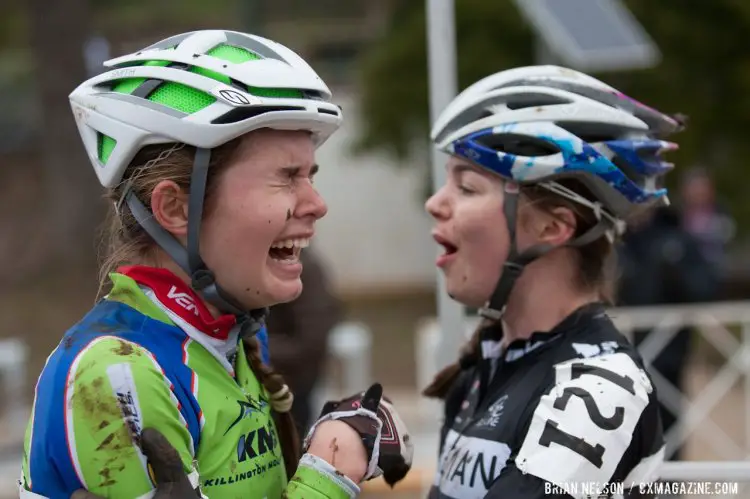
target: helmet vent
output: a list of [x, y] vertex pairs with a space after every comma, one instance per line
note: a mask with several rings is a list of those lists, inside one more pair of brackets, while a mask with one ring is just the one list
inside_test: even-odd
[[496, 151], [519, 156], [532, 157], [548, 156], [556, 154], [560, 152], [559, 147], [552, 142], [537, 138], [522, 135], [510, 134], [504, 134], [500, 135], [490, 135], [479, 138], [477, 142], [484, 146]]
[[245, 107], [235, 108], [212, 121], [213, 124], [228, 124], [242, 121], [264, 114], [271, 112], [286, 111], [303, 111], [306, 109], [301, 106], [254, 106], [252, 107]]
[[329, 114], [334, 116], [338, 116], [340, 114], [336, 111], [323, 108], [318, 108], [318, 112], [324, 114]]
[[509, 110], [515, 110], [535, 107], [539, 107], [552, 105], [567, 104], [571, 103], [571, 100], [563, 99], [558, 97], [541, 94], [520, 94], [522, 95], [515, 96], [505, 104]]
[[556, 125], [574, 135], [589, 144], [614, 140], [622, 138], [624, 132], [623, 127], [604, 123], [576, 122], [571, 121], [567, 122], [563, 121], [557, 121]]
[[641, 188], [646, 187], [649, 180], [655, 184], [649, 187], [652, 189], [657, 189], [661, 188], [663, 183], [661, 177], [655, 176], [649, 176], [641, 173], [631, 166], [628, 161], [616, 154], [611, 160], [617, 168], [621, 170], [626, 177]]

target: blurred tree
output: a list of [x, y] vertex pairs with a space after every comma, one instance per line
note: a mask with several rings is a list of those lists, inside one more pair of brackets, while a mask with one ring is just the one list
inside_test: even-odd
[[135, 49], [145, 43], [152, 43], [159, 39], [179, 32], [220, 27], [226, 29], [241, 29], [244, 23], [240, 10], [244, 4], [242, 0], [213, 0], [209, 2], [202, 0], [160, 0], [156, 2], [147, 0], [131, 0], [124, 2], [113, 0], [91, 0], [93, 5], [93, 25], [116, 45], [121, 41], [129, 45], [126, 50]]
[[[750, 28], [750, 3], [733, 0], [659, 0], [626, 0], [627, 4], [661, 49], [664, 59], [658, 67], [643, 71], [596, 75], [639, 99], [667, 112], [681, 112], [690, 115], [689, 129], [678, 137], [682, 150], [672, 154], [679, 168], [702, 162], [714, 171], [721, 192], [740, 221], [750, 222], [750, 197], [745, 195], [746, 186], [737, 179], [750, 178], [745, 167], [746, 158], [750, 156], [750, 142], [745, 140], [750, 131], [750, 47], [745, 38]], [[381, 149], [402, 161], [415, 147], [423, 148], [429, 130], [425, 14], [423, 1], [401, 0], [392, 12], [390, 26], [381, 43], [374, 45], [360, 63], [364, 128], [357, 145], [360, 150]], [[534, 64], [534, 35], [511, 0], [456, 0], [459, 89], [490, 73], [515, 66]]]
[[[415, 139], [419, 138], [418, 147], [423, 146], [428, 130], [428, 99], [426, 34], [424, 1], [401, 1], [393, 7], [390, 26], [380, 43], [373, 46], [363, 59], [361, 69], [364, 120], [363, 133], [358, 145], [361, 150], [384, 148], [399, 160], [409, 155]], [[509, 1], [456, 0], [456, 25], [458, 45], [459, 87], [463, 88], [475, 80], [495, 70], [529, 63], [533, 56], [531, 32]]]
[[95, 256], [92, 235], [101, 218], [101, 210], [92, 209], [99, 196], [98, 186], [80, 142], [68, 100], [68, 95], [86, 76], [83, 48], [90, 31], [90, 8], [88, 0], [28, 0], [30, 42], [36, 63], [35, 84], [41, 106], [43, 128], [38, 136], [37, 151], [43, 162], [44, 191], [38, 203], [46, 209], [46, 217], [42, 223], [49, 243], [48, 250], [52, 253], [50, 263], [75, 266], [80, 264], [94, 266]]

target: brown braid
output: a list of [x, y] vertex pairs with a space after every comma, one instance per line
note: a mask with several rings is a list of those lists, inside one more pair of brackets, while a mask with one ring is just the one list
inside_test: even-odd
[[[272, 414], [279, 434], [280, 443], [285, 463], [286, 471], [289, 480], [295, 474], [301, 455], [301, 441], [291, 412], [280, 413], [272, 410]], [[259, 343], [256, 337], [243, 338], [247, 360], [254, 374], [270, 395], [278, 392], [285, 384], [283, 377], [266, 364], [262, 362]]]

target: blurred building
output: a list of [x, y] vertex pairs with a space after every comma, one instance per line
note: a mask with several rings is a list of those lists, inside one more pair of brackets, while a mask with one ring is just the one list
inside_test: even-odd
[[[316, 244], [345, 305], [346, 317], [366, 323], [378, 339], [374, 344], [373, 363], [378, 377], [388, 384], [412, 384], [412, 369], [394, 374], [388, 366], [414, 364], [413, 333], [419, 318], [435, 314], [434, 283], [434, 247], [429, 235], [429, 220], [421, 208], [425, 174], [416, 168], [400, 168], [381, 155], [355, 156], [351, 148], [361, 120], [358, 109], [358, 56], [381, 38], [390, 12], [400, 0], [346, 0], [218, 0], [208, 3], [198, 0], [131, 1], [126, 4], [101, 0], [73, 0], [79, 10], [75, 28], [89, 33], [79, 38], [81, 47], [67, 47], [67, 54], [79, 53], [87, 64], [79, 64], [78, 74], [67, 75], [53, 107], [44, 108], [37, 79], [35, 53], [23, 2], [10, 0], [11, 11], [2, 22], [11, 27], [0, 38], [0, 163], [8, 167], [0, 169], [4, 181], [0, 207], [0, 221], [6, 229], [0, 240], [0, 252], [17, 263], [0, 271], [0, 282], [26, 281], [45, 259], [45, 233], [34, 229], [38, 225], [19, 218], [17, 206], [32, 206], [45, 192], [39, 189], [45, 175], [42, 138], [51, 131], [46, 124], [51, 112], [60, 116], [56, 122], [74, 125], [65, 96], [89, 73], [95, 72], [92, 63], [106, 55], [115, 56], [135, 50], [174, 33], [216, 27], [248, 31], [282, 41], [310, 62], [331, 87], [345, 114], [346, 124], [318, 153], [322, 170], [316, 183], [330, 205], [329, 215], [320, 223]], [[51, 348], [67, 319], [57, 316], [31, 326], [47, 334], [42, 344]], [[67, 306], [71, 317], [91, 304], [92, 290], [82, 289], [74, 305]], [[71, 39], [48, 36], [49, 54], [59, 53]], [[68, 169], [86, 168], [84, 175], [90, 176], [84, 158], [71, 160]], [[78, 238], [89, 247], [95, 236], [87, 231]], [[32, 359], [32, 371], [44, 361], [42, 357]], [[39, 282], [40, 293], [48, 292], [49, 285]], [[21, 310], [28, 305], [20, 302], [12, 309]]]

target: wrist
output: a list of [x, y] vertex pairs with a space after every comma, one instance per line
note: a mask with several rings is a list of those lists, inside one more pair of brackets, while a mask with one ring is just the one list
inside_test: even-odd
[[367, 473], [368, 463], [366, 451], [359, 435], [355, 430], [345, 423], [340, 421], [327, 421], [320, 424], [316, 429], [309, 446], [306, 452], [324, 460], [349, 479], [356, 483], [361, 483]]
[[[311, 489], [319, 493], [311, 495], [318, 498], [321, 492], [325, 497], [332, 499], [354, 499], [360, 496], [361, 491], [359, 485], [346, 476], [342, 474], [329, 463], [318, 457], [306, 452], [301, 459], [297, 471], [288, 484], [287, 491], [290, 497], [307, 497], [311, 494], [303, 493], [296, 494], [297, 490], [308, 493]], [[331, 485], [332, 483], [336, 490], [332, 490]]]

